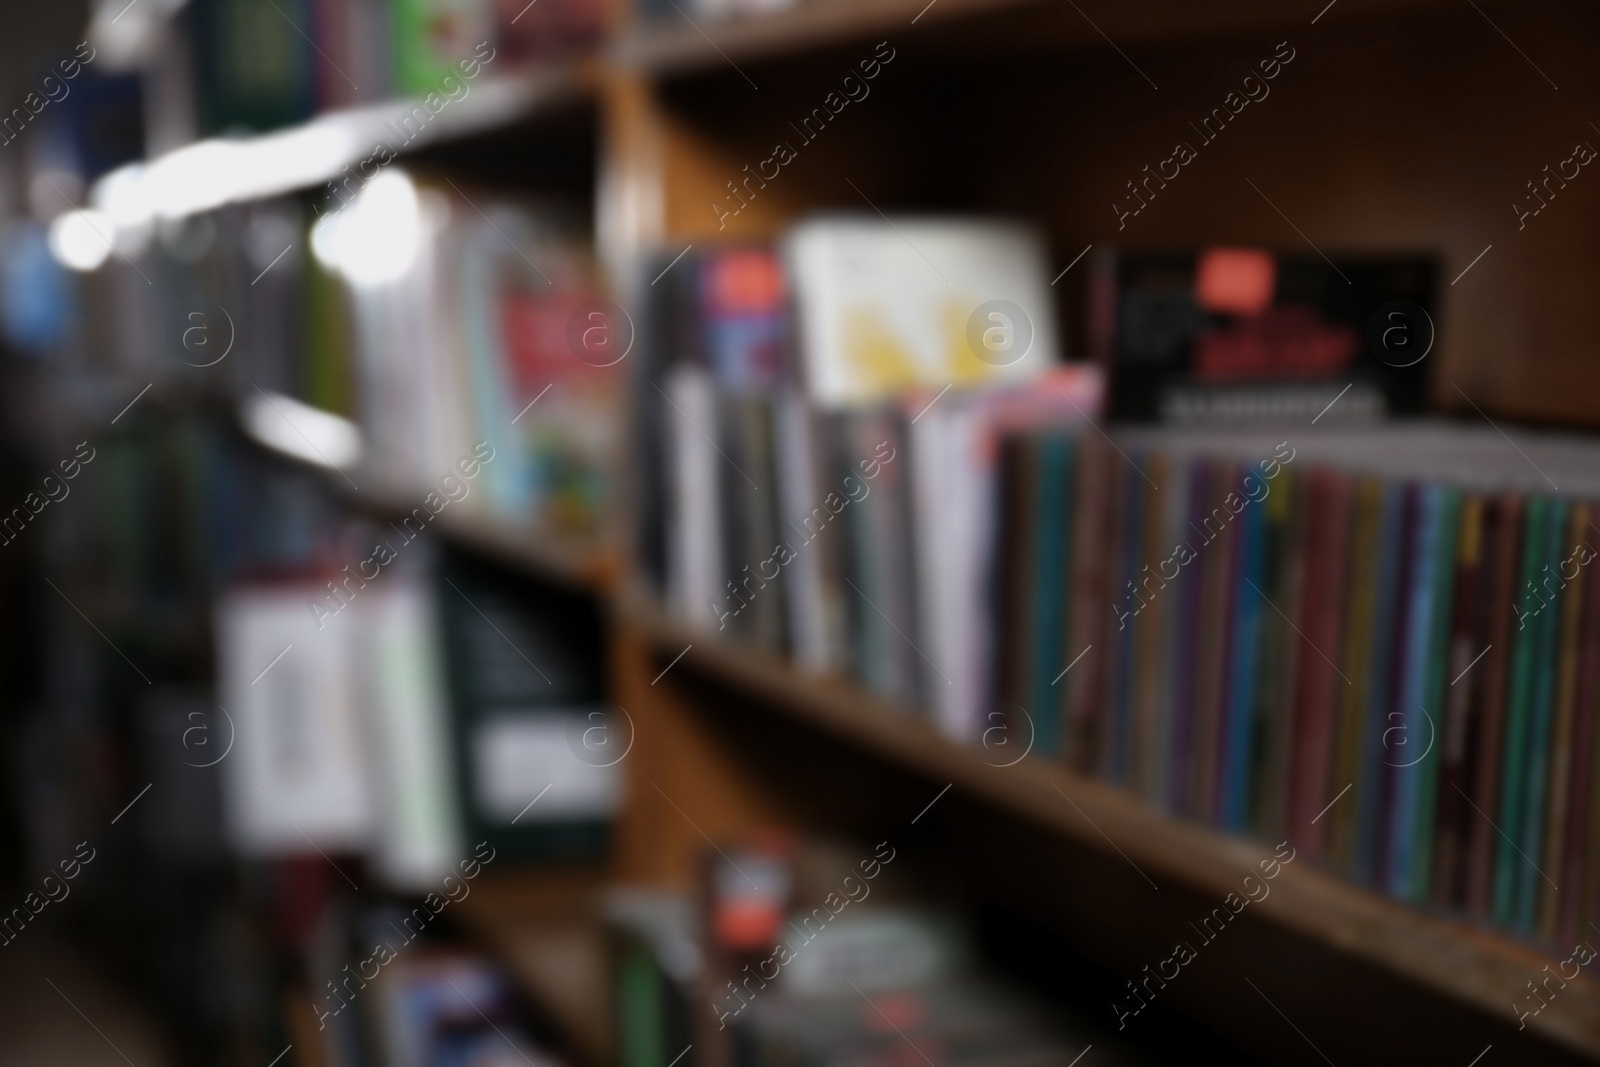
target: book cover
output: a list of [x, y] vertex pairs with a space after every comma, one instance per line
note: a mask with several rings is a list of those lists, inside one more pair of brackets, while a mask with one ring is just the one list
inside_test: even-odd
[[1270, 599], [1282, 610], [1262, 614], [1264, 677], [1254, 715], [1254, 749], [1260, 753], [1254, 776], [1257, 783], [1252, 802], [1256, 830], [1262, 837], [1282, 841], [1288, 830], [1290, 753], [1294, 706], [1294, 679], [1303, 650], [1301, 638], [1289, 621], [1301, 615], [1304, 583], [1305, 519], [1305, 480], [1302, 472], [1284, 467], [1274, 480], [1268, 504]]
[[1168, 808], [1175, 811], [1189, 811], [1194, 787], [1195, 732], [1198, 704], [1199, 653], [1203, 630], [1200, 622], [1206, 591], [1205, 562], [1198, 551], [1204, 537], [1197, 524], [1205, 518], [1210, 499], [1210, 467], [1206, 459], [1190, 456], [1186, 470], [1188, 515], [1183, 543], [1190, 557], [1180, 586], [1179, 629], [1175, 663], [1177, 677], [1172, 746], [1172, 778], [1168, 794]]
[[1425, 717], [1428, 745], [1416, 759], [1411, 828], [1412, 844], [1406, 861], [1409, 898], [1419, 904], [1427, 901], [1433, 872], [1432, 862], [1439, 770], [1443, 761], [1446, 673], [1454, 607], [1452, 597], [1456, 582], [1457, 547], [1461, 524], [1461, 492], [1454, 487], [1443, 487], [1440, 491], [1439, 518], [1432, 582], [1429, 630], [1421, 680], [1420, 708], [1435, 709], [1431, 722]]
[[1540, 896], [1534, 914], [1541, 938], [1554, 940], [1559, 910], [1554, 878], [1559, 877], [1568, 815], [1568, 792], [1572, 775], [1574, 719], [1579, 663], [1579, 645], [1585, 586], [1579, 577], [1578, 549], [1586, 539], [1590, 512], [1586, 504], [1579, 503], [1571, 505], [1568, 520], [1569, 531], [1563, 543], [1563, 555], [1555, 568], [1563, 585], [1560, 617], [1557, 626], [1556, 672], [1549, 751], [1548, 781], [1543, 798], [1546, 807], [1544, 837], [1540, 851], [1553, 881], [1534, 886]]
[[1469, 804], [1472, 811], [1469, 823], [1467, 883], [1468, 907], [1473, 915], [1486, 918], [1492, 913], [1493, 875], [1499, 837], [1492, 820], [1500, 805], [1501, 783], [1510, 683], [1514, 662], [1514, 608], [1518, 605], [1526, 520], [1523, 496], [1510, 492], [1497, 500], [1495, 543], [1487, 618], [1490, 641], [1484, 661], [1476, 746], [1476, 759]]
[[1449, 906], [1461, 902], [1460, 862], [1463, 850], [1472, 725], [1470, 719], [1477, 680], [1466, 676], [1482, 650], [1481, 633], [1483, 576], [1486, 538], [1485, 498], [1472, 492], [1462, 499], [1454, 570], [1447, 663], [1452, 680], [1446, 690], [1441, 727], [1441, 761], [1435, 812], [1435, 828], [1432, 855], [1432, 900], [1438, 906]]
[[[1578, 888], [1559, 897], [1559, 938], [1569, 941], [1578, 937], [1587, 903], [1594, 899], [1594, 884], [1587, 869], [1585, 844], [1590, 838], [1596, 762], [1596, 707], [1600, 700], [1600, 569], [1586, 563], [1580, 580], [1583, 584], [1583, 608], [1579, 641], [1579, 673], [1574, 701], [1571, 782], [1566, 833], [1558, 879]], [[1584, 558], [1593, 561], [1592, 530], [1583, 530]]]
[[1064, 672], [1055, 684], [1065, 690], [1062, 699], [1064, 725], [1063, 748], [1067, 763], [1083, 772], [1092, 767], [1092, 755], [1097, 749], [1097, 722], [1102, 701], [1108, 632], [1114, 619], [1104, 606], [1113, 601], [1107, 578], [1107, 534], [1111, 449], [1097, 434], [1080, 438], [1074, 506], [1074, 553], [1072, 579], [1074, 594], [1068, 640], [1061, 652]]
[[1339, 704], [1332, 787], [1351, 790], [1326, 816], [1330, 824], [1325, 834], [1328, 854], [1336, 867], [1349, 875], [1356, 868], [1356, 841], [1361, 798], [1371, 787], [1372, 767], [1366, 758], [1367, 699], [1371, 691], [1380, 559], [1385, 486], [1379, 478], [1361, 477], [1354, 484], [1350, 560], [1350, 577], [1343, 595], [1345, 631], [1341, 644], [1341, 668], [1350, 682], [1338, 695]]
[[1149, 604], [1135, 581], [1142, 563], [1142, 517], [1146, 494], [1140, 455], [1136, 449], [1121, 467], [1113, 471], [1115, 491], [1113, 527], [1116, 537], [1111, 573], [1116, 577], [1118, 595], [1113, 609], [1118, 623], [1109, 637], [1105, 727], [1098, 764], [1100, 775], [1112, 781], [1126, 782], [1128, 773], [1127, 757], [1131, 725], [1132, 692], [1135, 684], [1134, 657], [1140, 617]]
[[1133, 638], [1133, 678], [1130, 693], [1131, 706], [1127, 750], [1123, 758], [1129, 770], [1129, 782], [1140, 795], [1149, 795], [1157, 786], [1153, 779], [1156, 746], [1163, 740], [1155, 735], [1163, 666], [1160, 659], [1165, 619], [1171, 606], [1161, 574], [1161, 563], [1169, 549], [1162, 538], [1168, 525], [1166, 500], [1158, 486], [1165, 486], [1170, 482], [1168, 452], [1159, 449], [1144, 451], [1142, 495], [1139, 565], [1135, 580], [1149, 602], [1140, 614]]
[[1396, 655], [1398, 595], [1401, 579], [1407, 496], [1404, 486], [1393, 483], [1384, 484], [1377, 545], [1378, 557], [1372, 618], [1366, 706], [1363, 727], [1363, 774], [1357, 782], [1357, 818], [1353, 846], [1354, 856], [1353, 875], [1361, 884], [1376, 884], [1379, 873], [1377, 850], [1384, 815], [1385, 759], [1384, 733], [1390, 726], [1392, 668]]
[[591, 598], [540, 584], [462, 552], [447, 550], [442, 554], [436, 594], [441, 610], [445, 672], [452, 705], [452, 730], [460, 804], [468, 837], [511, 855], [547, 859], [600, 856], [608, 841], [610, 820], [621, 801], [622, 780], [617, 765], [632, 745], [632, 721], [625, 711], [605, 703], [605, 648], [599, 608]]
[[1222, 734], [1219, 749], [1218, 802], [1216, 821], [1227, 830], [1242, 831], [1245, 827], [1251, 781], [1253, 728], [1252, 715], [1258, 679], [1260, 621], [1264, 606], [1266, 571], [1266, 509], [1261, 502], [1252, 500], [1236, 519], [1239, 529], [1232, 626], [1229, 636], [1230, 651]]
[[1510, 831], [1522, 850], [1521, 862], [1515, 864], [1515, 926], [1526, 933], [1533, 930], [1541, 880], [1547, 879], [1542, 850], [1546, 795], [1550, 777], [1551, 741], [1558, 666], [1559, 632], [1567, 597], [1560, 580], [1559, 563], [1565, 557], [1570, 505], [1564, 498], [1551, 499], [1546, 519], [1544, 549], [1535, 578], [1538, 597], [1546, 602], [1530, 625], [1537, 627], [1525, 749], [1524, 788], [1520, 826]]
[[1058, 656], [1067, 639], [1067, 617], [1071, 596], [1070, 577], [1073, 564], [1073, 530], [1075, 517], [1071, 507], [1075, 491], [1076, 442], [1064, 432], [1052, 432], [1042, 436], [1035, 498], [1039, 501], [1039, 519], [1035, 541], [1036, 579], [1031, 647], [1031, 690], [1026, 705], [1030, 710], [1036, 733], [1035, 750], [1048, 757], [1061, 752], [1062, 726], [1055, 686], [1059, 671]]
[[1025, 382], [1043, 373], [1060, 358], [1052, 299], [1046, 282], [1042, 241], [1026, 227], [996, 221], [858, 218], [839, 217], [804, 221], [790, 230], [785, 248], [794, 284], [804, 377], [810, 395], [826, 407], [874, 402], [916, 386], [938, 390], [953, 383], [959, 388]]
[[1508, 684], [1501, 756], [1502, 763], [1496, 824], [1504, 829], [1494, 847], [1491, 912], [1497, 924], [1510, 925], [1514, 912], [1514, 891], [1520, 858], [1515, 855], [1524, 824], [1528, 733], [1540, 629], [1535, 609], [1543, 607], [1546, 602], [1535, 594], [1536, 580], [1548, 549], [1548, 514], [1552, 503], [1546, 496], [1536, 494], [1528, 497], [1525, 506], [1520, 575], [1513, 592], [1517, 623]]

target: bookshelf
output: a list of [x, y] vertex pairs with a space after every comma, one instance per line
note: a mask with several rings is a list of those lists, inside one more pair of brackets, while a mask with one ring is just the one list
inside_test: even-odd
[[[427, 132], [430, 160], [446, 160], [458, 141], [493, 133], [575, 102], [595, 106], [601, 171], [592, 198], [601, 259], [612, 265], [691, 242], [768, 236], [811, 208], [864, 208], [828, 171], [847, 158], [872, 203], [941, 209], [1012, 210], [1042, 218], [1060, 267], [1085, 243], [1118, 240], [1102, 191], [1120, 184], [1116, 162], [1092, 158], [1088, 144], [1148, 102], [1118, 98], [1096, 114], [1081, 105], [1106, 78], [1142, 88], [1103, 38], [1143, 46], [1186, 75], [1200, 69], [1180, 53], [1198, 40], [1223, 50], [1225, 64], [1253, 58], [1270, 33], [1318, 30], [1346, 57], [1368, 36], [1403, 29], [1407, 44], [1383, 43], [1385, 61], [1397, 59], [1421, 29], [1478, 16], [1427, 0], [1342, 0], [1321, 19], [1316, 2], [1291, 15], [1267, 0], [1247, 0], [1220, 11], [1174, 0], [1096, 8], [1093, 25], [1070, 7], [1026, 0], [823, 0], [767, 15], [636, 27], [624, 18], [596, 55], [489, 83]], [[781, 715], [831, 745], [887, 763], [1077, 844], [1108, 853], [1107, 838], [1141, 867], [1219, 900], [1267, 850], [1152, 810], [1128, 794], [1035, 757], [1002, 769], [939, 735], [923, 718], [839, 680], [803, 675], [778, 657], [688, 628], [629, 583], [623, 551], [569, 543], [451, 513], [438, 526], [443, 536], [546, 580], [587, 589], [606, 601], [613, 619], [613, 698], [637, 718], [638, 746], [610, 869], [497, 875], [480, 888], [464, 919], [513, 969], [592, 1063], [610, 1059], [599, 920], [580, 901], [610, 881], [685, 886], [689, 848], [791, 814], [790, 801], [739, 761], [737, 744], [695, 713], [696, 694], [662, 669], [708, 677], [743, 694], [754, 716]], [[1407, 907], [1303, 865], [1290, 866], [1254, 915], [1515, 1027], [1513, 1003], [1552, 956], [1508, 937]], [[1479, 268], [1510, 284], [1501, 302], [1454, 296], [1443, 365], [1492, 411], [1530, 419], [1594, 418], [1582, 393], [1600, 379], [1580, 357], [1600, 320], [1577, 285], [1548, 298], [1535, 290], [1560, 273], [1600, 278], [1593, 254], [1560, 237], [1550, 249], [1513, 249], [1530, 281], [1491, 261]], [[721, 233], [706, 205], [766, 141], [748, 120], [762, 109], [813, 104], [831, 75], [814, 73], [822, 58], [848, 57], [885, 34], [930, 46], [901, 60], [906, 81], [831, 142], [809, 151], [803, 166]], [[1490, 165], [1451, 183], [1441, 206], [1408, 215], [1452, 164], [1423, 165], [1403, 205], [1382, 204], [1383, 181], [1361, 184], [1340, 202], [1347, 244], [1411, 247], [1442, 231], [1439, 215], [1515, 190], [1529, 134], [1518, 132], [1516, 152], [1485, 147]], [[1146, 247], [1210, 240], [1215, 234], [1289, 248], [1296, 240], [1265, 207], [1221, 183], [1238, 181], [1228, 159], [1191, 181], [1191, 213], [1152, 218], [1126, 237]], [[1042, 100], [1012, 110], [998, 125], [1000, 167], [978, 154], [982, 133], [954, 134], [954, 145], [916, 142], [938, 128], [940, 97], [918, 95], [955, 70], [996, 78], [949, 118], [952, 127], [1041, 83], [1052, 87]], [[1591, 1057], [1600, 1055], [1600, 982], [1583, 976], [1527, 1025], [1534, 1033]], [[316, 185], [362, 157], [368, 140], [405, 105], [385, 104], [331, 114], [254, 141], [332, 129], [354, 146], [294, 183]], [[1066, 194], [1026, 168], [1040, 147], [1012, 136], [1057, 104], [1071, 117], [1069, 136], [1043, 147], [1048, 172], [1070, 174]], [[1154, 146], [1186, 107], [1200, 108], [1223, 90], [1216, 70], [1174, 102], [1164, 85], [1156, 120], [1143, 119], [1139, 134]], [[1297, 88], [1312, 118], [1348, 115], [1347, 82], [1324, 64]], [[1360, 145], [1350, 166], [1381, 165], [1465, 132], [1460, 117], [1447, 130]], [[330, 472], [329, 485], [375, 516], [407, 511], [409, 498], [395, 489], [354, 490]], [[1281, 188], [1308, 197], [1329, 195], [1327, 176], [1285, 166]], [[1356, 112], [1375, 113], [1408, 82], [1392, 72], [1388, 82], [1358, 89]], [[1498, 234], [1449, 235], [1447, 277]], [[1499, 350], [1532, 350], [1563, 386], [1547, 389], [1537, 374], [1495, 358]], [[1419, 124], [1455, 87], [1427, 85], [1403, 118]], [[1268, 133], [1318, 125], [1295, 113], [1261, 117]], [[1571, 234], [1598, 215], [1569, 198]], [[282, 183], [241, 186], [237, 199], [282, 193]], [[751, 63], [763, 90], [751, 95], [733, 64]], [[1538, 324], [1521, 335], [1489, 322], [1492, 317]], [[1082, 321], [1070, 284], [1062, 289], [1070, 323]], [[1466, 408], [1443, 383], [1435, 398], [1446, 407]], [[931, 169], [932, 194], [915, 192]], [[1304, 154], [1304, 137], [1283, 153]]]
[[[1120, 850], [1132, 863], [1158, 877], [1169, 877], [1219, 899], [1238, 888], [1239, 877], [1271, 853], [1266, 845], [1231, 837], [1157, 812], [1124, 791], [1034, 756], [1002, 768], [978, 751], [942, 737], [922, 716], [838, 680], [804, 675], [770, 653], [721, 641], [674, 619], [637, 590], [619, 598], [621, 617], [652, 645], [662, 668], [687, 645], [692, 647], [674, 669], [703, 672], [748, 694], [758, 709], [792, 717], [814, 730], [917, 773], [929, 786], [929, 797], [945, 782], [1002, 811], [1047, 828], [1052, 833], [1104, 851]], [[1262, 902], [1263, 913], [1275, 925], [1310, 937], [1515, 1023], [1510, 1006], [1550, 957], [1525, 943], [1461, 922], [1425, 914], [1321, 872], [1308, 863], [1286, 865], [1273, 893]], [[1584, 976], [1567, 1003], [1558, 999], [1528, 1025], [1550, 1038], [1591, 1054], [1600, 1047], [1600, 1019], [1593, 1010], [1600, 983]]]

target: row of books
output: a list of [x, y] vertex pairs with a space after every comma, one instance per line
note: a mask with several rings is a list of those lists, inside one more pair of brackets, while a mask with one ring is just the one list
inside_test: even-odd
[[924, 1062], [965, 1065], [1068, 1063], [1090, 1045], [1109, 1063], [1129, 1065], [1150, 1062], [1102, 1026], [1086, 1022], [1072, 1006], [1045, 1009], [1037, 998], [998, 978], [986, 964], [967, 918], [895, 868], [897, 850], [888, 841], [869, 846], [805, 839], [771, 828], [704, 855], [693, 893], [615, 888], [604, 905], [611, 936], [620, 1058], [639, 1067], [790, 1064], [818, 1067], [827, 1064]]
[[541, 0], [536, 4], [506, 0], [199, 0], [189, 14], [206, 131], [261, 130], [296, 123], [324, 110], [379, 102], [396, 97], [458, 98], [465, 83], [462, 62], [473, 76], [484, 63], [491, 76], [507, 74], [520, 63], [569, 55], [594, 44], [601, 34], [604, 12], [598, 0]]
[[[579, 321], [599, 286], [582, 228], [563, 204], [518, 202], [475, 188], [417, 182], [392, 165], [363, 183], [306, 201], [292, 197], [235, 206], [160, 227], [143, 246], [78, 279], [85, 314], [63, 360], [88, 376], [109, 371], [233, 404], [265, 436], [342, 471], [352, 485], [395, 492], [427, 490], [482, 440], [497, 454], [462, 510], [578, 538], [596, 537], [607, 506], [615, 457], [619, 372], [607, 352], [588, 353]], [[287, 398], [354, 422], [360, 437], [335, 432], [332, 445]]]
[[468, 500], [497, 460], [472, 458], [431, 505], [422, 494], [391, 522], [351, 517], [326, 477], [261, 450], [214, 416], [132, 421], [104, 440], [70, 496], [42, 516], [54, 532], [25, 528], [16, 539], [76, 564], [58, 584], [118, 649], [95, 673], [100, 685], [136, 684], [134, 776], [152, 782], [151, 847], [181, 863], [221, 864], [229, 855], [270, 861], [325, 852], [367, 881], [404, 891], [427, 887], [481, 841], [510, 860], [600, 855], [622, 795], [617, 765], [632, 739], [629, 722], [606, 703], [604, 634], [593, 600], [534, 582], [441, 540], [437, 515]]
[[[696, 624], [788, 650], [808, 668], [851, 672], [887, 697], [932, 703], [951, 732], [963, 735], [982, 716], [992, 646], [969, 625], [984, 608], [993, 537], [976, 518], [993, 510], [998, 433], [1005, 427], [1076, 423], [1100, 406], [1100, 376], [1091, 368], [1054, 366], [1057, 344], [1041, 242], [1021, 226], [977, 220], [820, 218], [798, 225], [779, 248], [726, 248], [687, 259], [653, 286], [641, 336], [652, 340], [635, 381], [638, 430], [637, 495], [642, 570], [681, 614]], [[904, 640], [927, 624], [929, 642]]]
[[[1049, 589], [1014, 585], [1002, 620], [1042, 662], [1017, 658], [997, 681], [997, 704], [1029, 708], [1068, 760], [1139, 790], [1155, 804], [1234, 830], [1288, 839], [1337, 870], [1402, 900], [1457, 909], [1542, 941], [1569, 939], [1596, 918], [1600, 896], [1600, 790], [1594, 787], [1600, 695], [1600, 589], [1593, 572], [1594, 446], [1575, 439], [1525, 439], [1515, 448], [1493, 429], [1426, 425], [1351, 433], [1292, 432], [1282, 441], [1169, 433], [1119, 434], [1115, 449], [1083, 437], [1072, 444], [1070, 490], [1050, 489], [1050, 440], [1014, 442], [1006, 539], [1068, 557], [1076, 580], [1063, 599], [1094, 623], [1052, 650], [1042, 629]], [[1049, 542], [1051, 513], [1065, 495], [1068, 510], [1099, 517], [1087, 537]], [[1093, 643], [1057, 695], [1037, 683]]]
[[[651, 312], [658, 343], [640, 384], [642, 568], [685, 619], [717, 634], [787, 652], [806, 670], [850, 673], [871, 690], [926, 711], [949, 736], [1063, 760], [1134, 788], [1158, 806], [1235, 831], [1292, 842], [1331, 867], [1402, 900], [1459, 910], [1525, 935], [1555, 941], [1595, 918], [1600, 882], [1600, 789], [1594, 788], [1600, 611], [1589, 581], [1593, 447], [1555, 438], [1513, 448], [1496, 430], [1424, 423], [1342, 431], [1303, 423], [1276, 436], [1200, 429], [1091, 430], [1103, 388], [1096, 368], [1020, 362], [970, 379], [894, 331], [897, 321], [962, 323], [961, 313], [1006, 296], [1045, 338], [1050, 306], [1031, 295], [1026, 278], [1041, 267], [1004, 229], [923, 223], [913, 232], [824, 220], [803, 223], [774, 249], [728, 249], [700, 254]], [[958, 234], [981, 263], [1008, 246], [1020, 282], [930, 306]], [[888, 259], [924, 250], [929, 284]], [[988, 366], [982, 343], [941, 342]]]
[[[315, 911], [306, 906], [317, 893], [305, 871], [285, 870], [284, 882], [300, 882], [302, 915], [290, 930], [305, 939], [309, 961], [294, 968], [305, 975], [305, 985], [292, 984], [286, 999], [292, 1039], [300, 1062], [336, 1067], [461, 1067], [474, 1064], [526, 1064], [532, 1067], [559, 1067], [572, 1061], [554, 1032], [521, 995], [511, 977], [496, 962], [456, 933], [450, 922], [450, 901], [440, 889], [427, 902], [391, 900], [354, 909], [327, 906]], [[483, 865], [472, 859], [473, 875], [457, 874], [448, 893], [463, 900], [474, 890], [470, 879], [482, 873]], [[319, 920], [315, 930], [305, 924], [313, 914]]]

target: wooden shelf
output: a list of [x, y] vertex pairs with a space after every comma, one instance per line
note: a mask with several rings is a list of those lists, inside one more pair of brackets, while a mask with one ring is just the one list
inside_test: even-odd
[[[761, 699], [768, 707], [894, 763], [1093, 848], [1109, 852], [1113, 846], [1154, 879], [1169, 878], [1221, 900], [1272, 853], [1267, 846], [1158, 813], [1127, 792], [1032, 756], [1009, 768], [990, 765], [976, 750], [941, 736], [927, 720], [907, 708], [877, 698], [846, 681], [803, 674], [773, 652], [725, 642], [670, 617], [648, 596], [632, 589], [617, 601], [620, 618], [645, 633], [664, 661], [691, 647], [674, 670], [699, 670]], [[1537, 948], [1479, 926], [1422, 911], [1351, 884], [1301, 861], [1284, 866], [1271, 894], [1252, 908], [1263, 918], [1458, 999], [1494, 1017], [1516, 1023], [1514, 1007], [1552, 958]], [[1594, 1056], [1600, 1054], [1600, 982], [1582, 973], [1538, 1015], [1528, 1018], [1528, 1027], [1551, 1040]]]
[[[930, 32], [943, 25], [1000, 15], [1017, 26], [1012, 40], [1039, 46], [1111, 48], [1106, 39], [1129, 42], [1211, 36], [1284, 27], [1307, 27], [1316, 11], [1287, 13], [1282, 4], [1261, 0], [1245, 0], [1225, 5], [1202, 5], [1182, 0], [1156, 0], [1100, 6], [1088, 16], [1067, 5], [1045, 5], [1036, 0], [880, 0], [817, 0], [778, 12], [717, 17], [675, 16], [658, 24], [641, 26], [617, 36], [610, 53], [617, 63], [656, 73], [677, 73], [723, 66], [742, 60], [774, 58], [883, 34], [896, 41], [909, 32]], [[1327, 14], [1328, 21], [1445, 6], [1435, 0], [1345, 0]]]
[[[448, 540], [543, 580], [603, 593], [615, 584], [622, 571], [620, 555], [607, 547], [558, 536], [536, 529], [498, 522], [476, 512], [454, 514], [447, 508], [434, 519], [435, 528]], [[345, 498], [376, 517], [405, 515], [420, 505], [429, 490], [426, 486], [408, 494], [400, 489], [354, 489], [339, 476], [329, 471], [329, 486], [342, 492]]]
[[135, 182], [149, 184], [151, 201], [162, 203], [166, 214], [181, 215], [211, 210], [222, 205], [270, 197], [320, 185], [370, 157], [380, 141], [404, 154], [507, 126], [574, 100], [596, 95], [602, 62], [594, 57], [534, 65], [511, 74], [483, 79], [458, 101], [449, 102], [405, 142], [394, 132], [422, 101], [405, 99], [321, 113], [299, 124], [243, 137], [213, 137], [192, 143], [143, 163], [137, 172], [124, 167], [99, 180], [96, 191], [133, 173]]
[[596, 904], [605, 884], [604, 871], [586, 865], [487, 872], [459, 906], [459, 918], [512, 973], [529, 996], [591, 1065], [614, 1062], [605, 956], [605, 935]]

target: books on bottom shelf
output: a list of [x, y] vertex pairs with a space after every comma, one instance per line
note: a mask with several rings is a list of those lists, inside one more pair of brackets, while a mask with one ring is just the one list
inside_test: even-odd
[[[224, 764], [229, 832], [235, 849], [257, 857], [319, 851], [368, 853], [385, 884], [398, 889], [426, 888], [464, 854], [464, 842], [484, 840], [509, 854], [536, 857], [593, 855], [604, 846], [608, 824], [621, 799], [613, 751], [621, 754], [626, 728], [600, 700], [604, 680], [596, 607], [579, 597], [550, 593], [488, 564], [447, 553], [442, 560], [423, 558], [391, 564], [369, 583], [321, 576], [233, 586], [218, 607], [219, 693], [238, 731], [234, 754]], [[331, 620], [309, 609], [336, 592], [348, 601]]]

